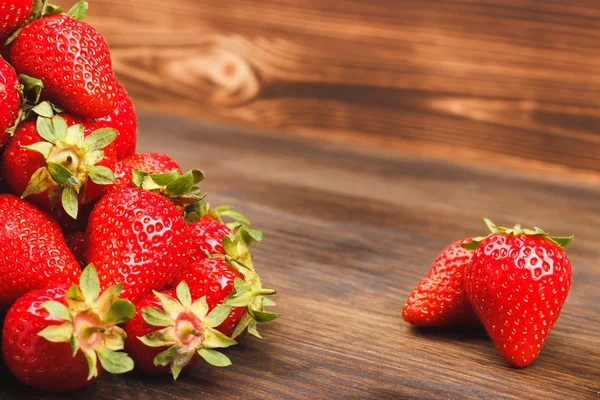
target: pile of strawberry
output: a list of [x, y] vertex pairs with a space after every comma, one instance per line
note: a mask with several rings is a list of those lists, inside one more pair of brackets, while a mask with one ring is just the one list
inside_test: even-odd
[[564, 250], [574, 237], [551, 237], [541, 228], [523, 229], [518, 225], [511, 229], [497, 226], [488, 219], [483, 219], [491, 233], [486, 237], [466, 238], [449, 245], [434, 262], [428, 276], [421, 280], [406, 302], [402, 312], [403, 318], [413, 325], [436, 327], [454, 325], [477, 326], [483, 324], [502, 357], [514, 367], [524, 367], [535, 360], [558, 317], [569, 291], [572, 273], [571, 264]]
[[248, 219], [228, 206], [211, 209], [198, 185], [205, 177], [199, 169], [183, 173], [176, 161], [161, 153], [135, 154], [137, 122], [131, 99], [113, 76], [110, 53], [102, 35], [82, 20], [87, 12], [87, 2], [79, 2], [65, 15], [59, 7], [35, 0], [0, 0], [0, 40], [3, 44], [0, 62], [0, 146], [2, 153], [0, 188], [0, 323], [2, 327], [2, 355], [6, 366], [19, 380], [38, 389], [62, 392], [80, 389], [94, 381], [102, 371], [122, 374], [135, 368], [148, 373], [172, 373], [175, 380], [183, 369], [203, 360], [215, 366], [231, 365], [229, 358], [217, 350], [235, 345], [246, 333], [259, 337], [256, 324], [273, 320], [279, 315], [263, 309], [275, 303], [266, 297], [276, 291], [263, 288], [249, 251], [252, 243], [262, 240], [262, 232], [250, 228]]

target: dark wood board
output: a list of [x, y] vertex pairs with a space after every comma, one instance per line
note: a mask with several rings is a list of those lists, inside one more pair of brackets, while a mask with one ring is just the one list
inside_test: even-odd
[[[105, 399], [282, 398], [509, 399], [600, 399], [600, 249], [597, 242], [600, 223], [600, 185], [569, 179], [543, 179], [524, 170], [491, 169], [380, 150], [351, 148], [313, 140], [282, 137], [227, 128], [142, 112], [140, 151], [161, 150], [180, 160], [184, 168], [202, 167], [208, 175], [205, 187], [213, 204], [232, 204], [248, 215], [265, 234], [265, 241], [255, 248], [256, 263], [266, 286], [278, 288], [277, 308], [284, 316], [262, 328], [266, 341], [249, 339], [226, 351], [235, 365], [224, 369], [196, 366], [174, 383], [168, 378], [156, 378], [133, 374], [114, 378], [106, 374], [89, 388], [67, 398]], [[573, 285], [561, 315], [539, 358], [526, 369], [509, 368], [502, 360], [483, 330], [414, 330], [401, 319], [400, 312], [404, 301], [442, 248], [458, 238], [482, 233], [485, 229], [480, 217], [486, 215], [500, 224], [538, 225], [557, 235], [575, 234], [576, 239], [568, 250], [573, 264]], [[61, 397], [30, 391], [4, 372], [0, 374], [0, 398], [9, 400], [27, 398], [56, 399]]]
[[[532, 167], [540, 163], [600, 172], [600, 153], [596, 151], [600, 138], [600, 3], [596, 0], [288, 0], [236, 0], [216, 2], [207, 0], [92, 0], [88, 20], [104, 34], [111, 47], [115, 71], [140, 106], [221, 122], [255, 126], [280, 132], [383, 147], [395, 147], [444, 157], [449, 152], [464, 160], [511, 163], [524, 160]], [[58, 0], [67, 7], [77, 0]]]

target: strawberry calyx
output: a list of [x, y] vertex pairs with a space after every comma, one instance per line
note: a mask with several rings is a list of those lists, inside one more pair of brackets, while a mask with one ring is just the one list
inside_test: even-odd
[[182, 174], [178, 169], [162, 174], [154, 174], [135, 169], [132, 174], [132, 186], [159, 194], [171, 201], [177, 208], [185, 208], [200, 201], [207, 195], [202, 193], [197, 185], [204, 180], [204, 174], [202, 171], [195, 169]]
[[55, 205], [60, 201], [64, 209], [72, 218], [77, 219], [79, 199], [83, 194], [82, 190], [89, 178], [93, 182], [100, 185], [115, 184], [114, 172], [107, 167], [95, 165], [104, 158], [103, 149], [115, 140], [118, 134], [115, 129], [107, 128], [100, 128], [84, 138], [84, 132], [82, 124], [76, 124], [68, 127], [66, 122], [59, 114], [51, 118], [39, 116], [36, 123], [37, 132], [45, 141], [35, 143], [24, 148], [41, 153], [47, 164], [35, 171], [21, 197], [24, 198], [31, 195], [48, 191], [51, 205]]
[[133, 361], [123, 350], [126, 337], [125, 331], [116, 325], [129, 321], [135, 315], [135, 306], [127, 300], [119, 298], [123, 284], [116, 285], [109, 288], [101, 294], [98, 276], [95, 267], [91, 263], [83, 271], [80, 278], [80, 284], [71, 286], [66, 295], [67, 306], [57, 301], [48, 301], [41, 305], [54, 317], [66, 321], [60, 325], [50, 325], [37, 334], [50, 342], [59, 343], [70, 343], [73, 357], [81, 350], [87, 360], [89, 369], [88, 380], [98, 376], [98, 360], [106, 371], [113, 374], [120, 374], [133, 370]]
[[559, 237], [549, 236], [548, 233], [540, 228], [536, 227], [532, 229], [523, 228], [517, 223], [513, 228], [497, 227], [489, 218], [483, 218], [484, 221], [491, 233], [487, 236], [483, 237], [474, 237], [471, 241], [461, 244], [462, 247], [471, 250], [475, 250], [481, 242], [490, 236], [497, 234], [503, 234], [511, 236], [516, 236], [523, 235], [544, 237], [563, 249], [573, 241], [574, 236], [566, 237]]
[[238, 343], [215, 329], [225, 320], [231, 311], [231, 306], [222, 304], [214, 308], [210, 313], [205, 296], [192, 302], [190, 291], [187, 282], [183, 281], [176, 287], [177, 299], [165, 294], [154, 291], [155, 296], [159, 299], [164, 310], [154, 307], [145, 307], [141, 310], [142, 316], [149, 325], [164, 328], [138, 338], [141, 342], [150, 347], [160, 347], [169, 346], [169, 348], [158, 354], [153, 361], [156, 366], [170, 366], [173, 378], [177, 379], [182, 369], [189, 363], [193, 356], [197, 354], [210, 364], [214, 366], [223, 367], [231, 365], [230, 359], [215, 348], [226, 348]]

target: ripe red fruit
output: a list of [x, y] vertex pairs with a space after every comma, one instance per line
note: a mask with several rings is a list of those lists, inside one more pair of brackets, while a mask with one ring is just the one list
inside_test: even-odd
[[114, 129], [104, 128], [94, 130], [71, 115], [64, 113], [51, 118], [39, 117], [34, 121], [28, 121], [20, 124], [10, 141], [3, 156], [3, 168], [6, 180], [14, 193], [22, 195], [46, 210], [51, 211], [57, 203], [61, 203], [62, 207], [73, 219], [77, 217], [79, 204], [91, 204], [108, 190], [108, 185], [114, 183], [114, 176], [112, 170], [116, 161], [113, 147], [109, 144], [118, 136]]
[[27, 20], [31, 15], [33, 11], [33, 0], [0, 0], [0, 42], [3, 42]]
[[222, 244], [223, 237], [231, 233], [231, 229], [227, 227], [224, 223], [217, 221], [207, 214], [203, 216], [198, 220], [189, 224], [189, 227], [192, 240], [192, 254], [191, 252], [192, 261], [198, 261], [207, 258], [209, 255], [224, 254], [224, 250]]
[[[9, 137], [7, 131], [14, 126], [18, 116], [22, 98], [22, 94], [20, 90], [20, 84], [17, 76], [14, 70], [7, 62], [0, 58], [0, 150], [4, 147]], [[0, 0], [0, 12], [6, 5], [2, 5], [2, 0]], [[1, 28], [0, 33], [1, 36]]]
[[153, 290], [159, 290], [169, 285], [188, 263], [190, 250], [190, 239], [189, 232], [180, 211], [168, 200], [160, 195], [141, 189], [130, 188], [113, 191], [102, 198], [92, 211], [86, 233], [86, 238], [88, 246], [87, 261], [97, 266], [102, 287], [106, 287], [119, 282], [124, 282], [124, 298], [135, 301], [147, 295]]
[[0, 265], [0, 309], [5, 308], [27, 292], [45, 287], [51, 284], [70, 284], [76, 282], [81, 272], [79, 265], [69, 251], [58, 225], [44, 213], [32, 205], [12, 195], [0, 195], [0, 249], [2, 261]]
[[165, 154], [159, 153], [138, 153], [130, 156], [117, 163], [114, 170], [116, 182], [112, 189], [132, 187], [132, 181], [133, 171], [137, 170], [153, 174], [164, 174], [176, 170], [181, 172], [180, 166], [171, 158]]
[[190, 294], [189, 289], [185, 283], [180, 283], [175, 291], [155, 292], [136, 303], [136, 316], [124, 326], [129, 338], [126, 349], [133, 359], [137, 368], [147, 373], [156, 374], [165, 373], [170, 370], [176, 380], [182, 369], [193, 365], [204, 359], [211, 365], [223, 367], [232, 364], [227, 356], [213, 349], [229, 347], [237, 343], [215, 329], [229, 314], [231, 307], [223, 305], [210, 309], [205, 297], [197, 298]]
[[74, 232], [65, 236], [66, 243], [69, 249], [80, 265], [85, 266], [86, 264], [85, 258], [86, 260], [87, 245], [85, 237], [85, 232]]
[[98, 31], [91, 26], [68, 15], [56, 14], [41, 17], [24, 26], [10, 46], [10, 59], [17, 72], [39, 79], [44, 83], [43, 96], [52, 102], [59, 105], [72, 112], [86, 117], [101, 118], [108, 115], [116, 109], [118, 102], [118, 90], [112, 70], [112, 65], [108, 46]]
[[101, 370], [97, 365], [98, 358], [103, 369], [111, 373], [123, 373], [133, 369], [133, 361], [124, 353], [116, 351], [123, 349], [126, 336], [124, 330], [115, 325], [131, 320], [135, 311], [134, 305], [125, 300], [119, 299], [120, 285], [111, 288], [99, 297], [99, 285], [95, 271], [91, 265], [82, 274], [80, 286], [57, 285], [31, 292], [20, 298], [9, 311], [6, 317], [2, 334], [2, 347], [4, 359], [11, 372], [22, 382], [37, 389], [55, 392], [67, 392], [77, 390], [87, 386], [98, 376]]
[[510, 364], [517, 367], [523, 367], [531, 363], [539, 354], [545, 340], [557, 319], [569, 291], [571, 280], [571, 264], [563, 249], [573, 238], [550, 237], [540, 228], [524, 229], [517, 225], [514, 229], [496, 227], [491, 221], [485, 220], [492, 233], [488, 238], [477, 238], [471, 243], [464, 246], [476, 249], [466, 273], [465, 279], [467, 295], [502, 357]]
[[462, 243], [472, 242], [471, 237], [456, 242], [444, 249], [434, 262], [427, 276], [421, 280], [407, 300], [402, 311], [402, 315], [405, 321], [414, 325], [423, 326], [472, 325], [480, 324], [472, 307], [468, 300], [464, 285], [464, 278], [465, 270], [470, 263], [473, 252], [462, 247]]
[[98, 127], [106, 127], [115, 129], [120, 133], [113, 143], [116, 153], [117, 160], [122, 160], [134, 154], [135, 152], [137, 140], [137, 118], [133, 104], [126, 91], [117, 81], [116, 84], [118, 95], [118, 101], [117, 108], [107, 116], [97, 119]]

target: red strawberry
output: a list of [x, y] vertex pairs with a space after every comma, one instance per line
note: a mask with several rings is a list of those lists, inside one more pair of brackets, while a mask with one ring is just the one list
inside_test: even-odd
[[132, 156], [135, 152], [137, 140], [137, 119], [133, 104], [125, 89], [117, 82], [116, 85], [118, 93], [118, 104], [116, 109], [107, 116], [97, 119], [98, 127], [105, 127], [112, 128], [120, 132], [113, 144], [116, 150], [116, 156], [117, 160], [121, 160], [127, 157]]
[[523, 229], [518, 225], [513, 229], [497, 227], [490, 221], [486, 219], [486, 223], [493, 234], [485, 238], [478, 238], [463, 247], [476, 248], [470, 264], [466, 270], [465, 282], [468, 297], [501, 355], [511, 365], [521, 367], [528, 365], [538, 356], [545, 340], [557, 319], [569, 291], [571, 280], [571, 264], [563, 249], [574, 237], [564, 238], [550, 237], [541, 228]]
[[7, 307], [27, 292], [45, 287], [51, 284], [70, 284], [76, 282], [80, 274], [80, 266], [69, 251], [58, 225], [44, 213], [35, 207], [13, 195], [0, 195], [0, 247], [2, 255], [0, 265], [0, 309]]
[[[112, 70], [112, 65], [108, 46], [98, 31], [86, 23], [67, 15], [53, 14], [36, 19], [22, 28], [10, 46], [10, 60], [16, 71], [41, 80], [44, 85], [43, 95], [49, 100], [72, 112], [86, 117], [99, 118], [106, 116], [114, 111], [118, 104], [118, 89]], [[88, 6], [79, 4], [68, 13], [80, 19], [84, 17]]]
[[70, 234], [65, 237], [66, 243], [71, 252], [80, 264], [80, 265], [85, 266], [86, 264], [86, 258], [87, 244], [85, 238], [85, 232], [75, 232]]
[[0, 0], [0, 42], [4, 42], [15, 31], [30, 17], [33, 11], [33, 0]]
[[[9, 137], [7, 131], [14, 126], [18, 116], [22, 98], [20, 87], [20, 83], [14, 70], [7, 62], [0, 58], [0, 149], [4, 147]], [[0, 1], [0, 10], [7, 6]], [[1, 28], [0, 33], [1, 36]]]
[[236, 342], [215, 329], [227, 316], [231, 310], [230, 306], [221, 305], [211, 309], [205, 297], [197, 298], [190, 294], [188, 286], [184, 283], [180, 283], [175, 291], [155, 292], [137, 303], [135, 317], [124, 326], [128, 336], [127, 350], [135, 362], [136, 367], [145, 372], [154, 374], [170, 372], [176, 380], [182, 369], [193, 365], [203, 359], [212, 365], [222, 367], [231, 365], [230, 359], [214, 348], [225, 348], [236, 344]]
[[462, 247], [462, 243], [472, 242], [471, 237], [456, 242], [444, 249], [434, 262], [427, 276], [422, 279], [406, 301], [402, 313], [404, 320], [414, 325], [423, 326], [468, 325], [478, 325], [479, 321], [467, 297], [464, 286], [464, 273], [470, 262], [473, 252]]
[[111, 373], [123, 373], [133, 369], [133, 361], [124, 353], [116, 351], [123, 349], [126, 336], [124, 330], [115, 325], [131, 320], [135, 311], [134, 304], [119, 298], [121, 285], [110, 288], [100, 296], [98, 279], [94, 269], [91, 265], [82, 273], [80, 285], [67, 286], [59, 285], [31, 292], [19, 299], [8, 312], [4, 325], [2, 345], [5, 362], [13, 374], [24, 383], [38, 389], [55, 392], [67, 392], [77, 390], [89, 385], [99, 374], [101, 370], [97, 365], [98, 358], [103, 369]]
[[134, 169], [152, 174], [164, 174], [176, 170], [181, 172], [181, 168], [175, 161], [165, 154], [159, 153], [140, 153], [138, 154], [134, 154], [122, 160], [116, 164], [115, 171], [116, 184], [113, 185], [113, 189], [128, 187], [132, 187], [133, 185], [132, 178]]
[[115, 163], [114, 148], [108, 145], [118, 136], [114, 129], [104, 128], [94, 131], [86, 124], [81, 125], [76, 118], [64, 113], [51, 118], [38, 117], [36, 121], [28, 121], [19, 125], [14, 135], [10, 140], [3, 157], [3, 167], [6, 180], [13, 192], [28, 198], [48, 211], [60, 202], [65, 211], [73, 218], [77, 217], [79, 205], [92, 203], [108, 190], [108, 184], [114, 183], [113, 167]]
[[190, 245], [189, 232], [180, 211], [168, 200], [160, 195], [142, 189], [131, 188], [113, 191], [102, 198], [92, 212], [86, 233], [87, 247], [87, 261], [94, 264], [98, 269], [102, 288], [120, 282], [124, 282], [124, 292], [123, 297], [135, 301], [147, 295], [153, 290], [159, 290], [171, 283], [189, 261]]

